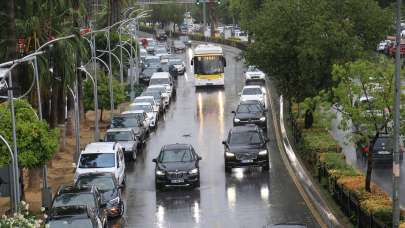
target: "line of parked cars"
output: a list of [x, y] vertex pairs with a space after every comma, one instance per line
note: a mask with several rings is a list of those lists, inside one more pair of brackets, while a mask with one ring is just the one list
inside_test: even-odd
[[265, 84], [265, 74], [254, 66], [249, 66], [247, 71], [245, 73], [245, 80], [246, 84], [240, 94], [240, 102], [235, 111], [231, 111], [234, 115], [233, 122], [234, 127], [229, 132], [227, 137], [223, 142], [224, 148], [225, 172], [231, 172], [232, 168], [256, 166], [261, 167], [265, 171], [269, 170], [269, 155], [267, 147], [268, 140], [264, 131], [267, 129], [267, 119], [266, 115], [267, 111], [267, 104]]
[[[102, 141], [94, 142], [87, 145], [80, 153], [76, 167], [74, 178], [74, 184], [61, 186], [55, 195], [51, 207], [47, 209], [49, 216], [46, 223], [48, 227], [107, 227], [109, 219], [123, 216], [125, 209], [125, 204], [122, 196], [126, 183], [126, 162], [135, 161], [142, 150], [151, 132], [158, 127], [158, 122], [169, 107], [171, 102], [175, 98], [176, 90], [174, 78], [169, 72], [163, 70], [159, 72], [153, 72], [148, 82], [148, 86], [141, 95], [133, 99], [127, 110], [118, 115], [114, 115]], [[182, 148], [180, 144], [173, 147], [167, 146], [156, 160], [157, 165], [172, 161], [181, 158], [184, 164], [189, 160], [197, 159], [201, 159], [192, 149], [189, 157], [180, 155], [183, 151], [187, 151], [189, 147], [181, 149], [177, 154], [175, 148]], [[199, 170], [192, 169], [187, 173], [192, 177], [199, 182]], [[163, 175], [159, 177], [158, 183], [160, 187], [164, 181]], [[157, 55], [145, 57], [155, 60]], [[173, 176], [169, 168], [166, 173]], [[157, 64], [161, 64], [161, 55]], [[185, 67], [178, 72], [185, 72]], [[170, 168], [170, 164], [163, 166]], [[181, 183], [177, 178], [176, 183]], [[167, 176], [169, 181], [171, 176]]]

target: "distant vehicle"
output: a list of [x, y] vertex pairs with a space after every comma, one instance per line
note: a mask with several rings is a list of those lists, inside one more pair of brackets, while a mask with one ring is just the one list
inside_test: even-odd
[[161, 61], [160, 57], [166, 55], [170, 54], [169, 53], [166, 47], [161, 46], [157, 46], [159, 47], [156, 47], [154, 51], [154, 55], [159, 58], [159, 62]]
[[145, 127], [146, 123], [146, 121], [137, 115], [136, 114], [132, 114], [126, 115], [122, 114], [120, 115], [114, 116], [111, 122], [110, 129], [117, 128], [129, 128], [133, 129], [140, 143], [143, 144], [146, 142], [148, 132], [148, 128]]
[[156, 56], [147, 56], [144, 61], [144, 67], [157, 66], [161, 65], [160, 64], [160, 58]]
[[200, 171], [199, 162], [202, 158], [197, 154], [192, 146], [188, 144], [171, 144], [163, 146], [157, 158], [153, 159], [153, 162], [156, 163], [155, 172], [155, 181], [157, 189], [161, 189], [164, 187], [189, 186], [200, 187]]
[[74, 180], [76, 182], [78, 177], [83, 174], [89, 173], [106, 172], [112, 173], [118, 181], [119, 185], [124, 185], [126, 180], [125, 169], [125, 161], [124, 156], [121, 145], [115, 142], [97, 142], [95, 143], [91, 143], [86, 146], [84, 151], [81, 152], [77, 166], [75, 175]]
[[248, 34], [246, 32], [238, 30], [235, 30], [234, 32], [235, 36], [233, 37], [237, 38], [243, 42], [248, 42]]
[[149, 86], [162, 85], [166, 87], [166, 90], [170, 97], [175, 93], [175, 87], [174, 89], [173, 79], [169, 73], [167, 72], [158, 72], [153, 74], [149, 83]]
[[263, 108], [262, 104], [258, 101], [252, 100], [248, 101], [245, 101], [240, 103], [237, 108], [236, 111], [231, 111], [234, 115], [233, 123], [235, 127], [236, 126], [237, 126], [249, 124], [255, 124], [265, 129], [267, 128], [267, 123], [266, 112], [267, 110]]
[[160, 29], [156, 29], [158, 30], [155, 30], [155, 36], [158, 41], [166, 41], [167, 39], [167, 35], [164, 30]]
[[[102, 202], [102, 197], [96, 186], [92, 186], [83, 188], [79, 188], [72, 186], [61, 186], [55, 195], [52, 204], [50, 211], [54, 218], [59, 214], [66, 213], [80, 213], [81, 209], [83, 214], [83, 206], [87, 206], [88, 210], [97, 217], [101, 221], [102, 227], [107, 227], [107, 214], [105, 210], [106, 204]], [[71, 210], [70, 212], [67, 210]]]
[[146, 49], [148, 54], [153, 54], [154, 52], [154, 50], [156, 46], [157, 45], [155, 40], [152, 38], [146, 38], [146, 42], [147, 44]]
[[383, 40], [385, 41], [381, 41], [377, 46], [377, 47], [376, 51], [381, 53], [386, 52], [386, 51], [391, 43], [391, 41], [389, 40]]
[[154, 73], [159, 72], [163, 72], [162, 65], [158, 64], [159, 65], [151, 65], [145, 68], [140, 74], [139, 78], [141, 82], [149, 84], [150, 79]]
[[240, 94], [240, 101], [244, 101], [255, 100], [260, 101], [265, 108], [266, 106], [266, 93], [265, 88], [262, 87], [257, 85], [248, 85], [250, 86], [245, 86]]
[[263, 135], [263, 131], [258, 126], [251, 124], [253, 125], [237, 126], [232, 128], [229, 132], [227, 139], [223, 141], [224, 147], [225, 171], [230, 172], [232, 168], [249, 166], [257, 166], [262, 167], [263, 170], [269, 170], [269, 156], [267, 146], [268, 139]]
[[129, 106], [129, 110], [131, 111], [135, 111], [140, 110], [145, 111], [148, 117], [150, 125], [150, 128], [156, 128], [157, 124], [157, 113], [159, 112], [155, 112], [152, 104], [144, 102], [145, 103], [137, 102], [135, 103], [131, 103]]
[[99, 217], [95, 214], [93, 210], [86, 205], [78, 205], [76, 206], [72, 206], [64, 207], [66, 206], [56, 207], [52, 208], [48, 214], [48, 218], [45, 223], [45, 227], [50, 228], [84, 227], [89, 228], [104, 228], [104, 227]]
[[253, 80], [264, 81], [265, 79], [265, 74], [255, 66], [249, 66], [247, 70], [244, 74], [245, 74], [245, 80], [248, 81], [255, 81]]
[[173, 40], [173, 49], [175, 53], [182, 52], [184, 52], [186, 50], [186, 46], [183, 41], [179, 40], [175, 40], [174, 42]]
[[[388, 134], [381, 134], [377, 139], [372, 150], [373, 155], [373, 162], [392, 162], [393, 160], [393, 155], [394, 147], [393, 136]], [[362, 155], [367, 156], [368, 153], [370, 149], [369, 145], [371, 145], [368, 143], [358, 142], [357, 144], [362, 154]], [[400, 140], [400, 160], [403, 160], [403, 155], [405, 150], [403, 141], [403, 137], [401, 135]]]
[[130, 158], [134, 161], [136, 160], [138, 151], [142, 144], [138, 138], [137, 137], [133, 129], [131, 128], [114, 128], [112, 129], [108, 129], [106, 132], [104, 141], [107, 142], [119, 142], [122, 147], [122, 149], [124, 153], [125, 158]]
[[157, 102], [156, 101], [153, 96], [138, 96], [140, 97], [136, 97], [133, 101], [133, 103], [148, 103], [152, 105], [154, 109], [154, 110], [157, 114], [157, 119], [159, 119], [159, 105], [161, 105]]
[[183, 60], [179, 58], [171, 58], [168, 63], [171, 68], [171, 72], [169, 67], [169, 73], [172, 73], [171, 75], [173, 76], [174, 73], [174, 77], [175, 76], [179, 75], [183, 75], [185, 73], [186, 69], [186, 68], [185, 64]]
[[161, 95], [163, 102], [163, 108], [166, 109], [168, 108], [171, 100], [171, 92], [170, 94], [166, 86], [162, 85], [152, 85], [148, 87], [145, 92], [159, 92]]
[[164, 112], [165, 108], [164, 98], [162, 97], [162, 93], [159, 91], [146, 91], [142, 92], [141, 96], [153, 96], [155, 100], [159, 105], [159, 112], [162, 113]]
[[191, 65], [194, 66], [194, 74], [195, 78], [194, 82], [196, 87], [203, 86], [224, 86], [224, 67], [226, 67], [226, 62], [222, 48], [220, 46], [209, 44], [203, 44], [197, 46], [194, 50], [194, 55], [191, 62]]
[[192, 42], [189, 38], [188, 36], [184, 35], [183, 36], [179, 36], [179, 40], [183, 42], [186, 46], [191, 46]]
[[93, 174], [84, 174], [79, 176], [75, 184], [76, 188], [82, 188], [90, 186], [96, 186], [102, 197], [102, 203], [106, 205], [107, 214], [109, 218], [121, 216], [124, 214], [124, 204], [122, 194], [122, 190], [124, 186], [118, 184], [117, 179], [110, 173], [95, 173]]

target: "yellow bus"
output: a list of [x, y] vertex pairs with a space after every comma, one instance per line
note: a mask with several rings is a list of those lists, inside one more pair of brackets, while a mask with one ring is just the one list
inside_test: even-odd
[[217, 45], [207, 44], [203, 44], [197, 46], [194, 50], [194, 54], [190, 64], [194, 67], [194, 83], [196, 87], [205, 86], [224, 86], [224, 69], [226, 66], [226, 61], [221, 47]]

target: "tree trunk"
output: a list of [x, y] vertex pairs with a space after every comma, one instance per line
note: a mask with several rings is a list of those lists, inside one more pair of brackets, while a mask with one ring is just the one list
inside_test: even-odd
[[376, 141], [379, 136], [379, 133], [377, 132], [372, 140], [369, 144], [368, 154], [367, 161], [367, 169], [366, 174], [365, 189], [366, 191], [371, 192], [371, 177], [373, 166], [373, 148]]
[[99, 122], [102, 123], [103, 119], [103, 109], [100, 109], [100, 117]]

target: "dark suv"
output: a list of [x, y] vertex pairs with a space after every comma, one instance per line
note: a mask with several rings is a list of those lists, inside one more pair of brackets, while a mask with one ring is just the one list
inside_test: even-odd
[[118, 184], [118, 182], [115, 177], [112, 173], [86, 173], [88, 174], [83, 174], [79, 176], [75, 184], [77, 188], [82, 188], [87, 186], [91, 186], [93, 185], [97, 187], [102, 196], [102, 203], [106, 204], [106, 208], [108, 217], [118, 217], [123, 215], [124, 211], [124, 204], [122, 196], [122, 190], [124, 186]]
[[192, 146], [188, 144], [172, 144], [163, 146], [157, 158], [152, 161], [156, 163], [155, 174], [155, 178], [156, 188], [160, 189], [164, 187], [188, 186], [200, 187], [200, 173], [199, 162], [202, 158], [197, 154]]
[[[392, 135], [384, 134], [380, 134], [375, 143], [372, 151], [373, 153], [373, 161], [376, 162], [392, 162], [393, 158], [393, 150], [394, 152], [393, 145], [393, 137]], [[404, 138], [400, 137], [400, 160], [402, 160], [404, 151], [403, 139]], [[365, 156], [366, 155], [367, 155], [368, 150], [368, 146], [365, 146], [361, 148], [361, 149]]]
[[82, 206], [84, 205], [88, 207], [91, 212], [95, 214], [100, 220], [105, 228], [107, 224], [107, 215], [105, 209], [106, 204], [102, 202], [102, 198], [96, 186], [78, 188], [74, 186], [62, 186], [58, 191], [55, 196], [52, 203], [51, 211], [61, 207], [69, 208], [72, 207]]
[[233, 168], [237, 167], [254, 166], [259, 166], [263, 168], [263, 170], [269, 170], [269, 156], [267, 146], [268, 139], [263, 135], [263, 131], [258, 126], [251, 124], [243, 126], [238, 126], [234, 127], [230, 130], [226, 141], [223, 141], [224, 149], [225, 171], [230, 172]]
[[255, 124], [265, 129], [267, 128], [267, 124], [266, 111], [260, 103], [259, 101], [253, 100], [251, 100], [247, 101], [242, 101], [238, 106], [236, 110], [231, 112], [235, 115], [233, 120], [234, 126], [237, 126], [249, 124]]
[[66, 206], [51, 208], [53, 209], [49, 212], [49, 216], [46, 222], [45, 227], [53, 228], [74, 227], [98, 228], [102, 228], [103, 225], [98, 217], [94, 213], [94, 212], [85, 205], [80, 205], [78, 206], [72, 206], [64, 207]]

